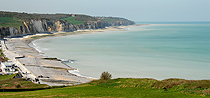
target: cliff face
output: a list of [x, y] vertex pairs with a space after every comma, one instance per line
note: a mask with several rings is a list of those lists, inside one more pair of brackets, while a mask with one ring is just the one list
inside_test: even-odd
[[24, 24], [18, 29], [13, 27], [9, 27], [5, 28], [4, 27], [0, 28], [0, 38], [15, 36], [20, 36], [28, 34], [33, 34], [45, 32], [49, 32], [64, 31], [72, 31], [84, 29], [95, 29], [104, 28], [110, 26], [120, 26], [124, 25], [124, 26], [128, 25], [132, 25], [136, 23], [132, 21], [117, 21], [113, 22], [103, 21], [91, 21], [85, 22], [82, 24], [78, 25], [74, 25], [64, 20], [59, 20], [41, 19], [37, 20], [31, 19], [32, 20], [28, 20], [21, 22]]

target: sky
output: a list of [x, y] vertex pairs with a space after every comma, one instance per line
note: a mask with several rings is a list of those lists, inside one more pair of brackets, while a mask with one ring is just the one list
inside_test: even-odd
[[210, 21], [210, 0], [0, 0], [0, 10], [3, 11], [21, 12], [32, 13], [45, 13], [52, 14], [56, 13], [77, 14], [84, 14], [94, 16], [109, 16], [126, 18], [135, 21], [143, 22], [172, 21]]

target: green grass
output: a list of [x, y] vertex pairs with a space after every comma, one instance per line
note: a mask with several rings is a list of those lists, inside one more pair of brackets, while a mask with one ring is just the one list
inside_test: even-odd
[[13, 78], [15, 75], [15, 74], [11, 75], [0, 75], [0, 81], [8, 80]]
[[[0, 75], [0, 89], [35, 89], [40, 88], [44, 88], [48, 87], [47, 85], [43, 84], [37, 84], [33, 83], [30, 81], [26, 81], [25, 79], [19, 78], [12, 78], [17, 74], [13, 74], [11, 75]], [[18, 88], [17, 87], [18, 84], [21, 86]]]
[[21, 21], [15, 20], [14, 21], [13, 17], [0, 17], [0, 26], [7, 27], [14, 27], [18, 29], [19, 29], [20, 26], [23, 25]]
[[105, 21], [111, 22], [112, 24], [113, 21], [109, 19], [102, 19]]
[[149, 89], [133, 88], [111, 88], [96, 86], [94, 86], [86, 84], [87, 85], [81, 86], [69, 87], [54, 89], [50, 89], [37, 91], [21, 92], [10, 92], [0, 93], [0, 97], [17, 97], [15, 98], [22, 97], [37, 97], [35, 98], [42, 97], [60, 97], [60, 98], [64, 97], [68, 98], [75, 97], [86, 97], [90, 98], [97, 97], [101, 97], [105, 98], [109, 97], [114, 98], [118, 97], [131, 98], [143, 98], [147, 97], [152, 98], [161, 98], [165, 97], [176, 98], [195, 98], [200, 96], [192, 95], [188, 95], [177, 92], [166, 92], [162, 90]]
[[4, 59], [6, 61], [10, 60], [6, 57], [4, 57], [4, 55], [2, 51], [2, 49], [0, 49], [0, 57]]
[[[43, 88], [47, 88], [48, 86], [44, 84], [37, 84], [33, 83], [30, 81], [26, 81], [26, 79], [19, 78], [15, 78], [13, 79], [9, 79], [1, 81], [0, 82], [0, 89], [34, 89]], [[17, 88], [18, 83], [20, 85], [21, 86]]]
[[68, 18], [64, 18], [60, 20], [65, 20], [69, 23], [72, 23], [73, 25], [77, 25], [85, 23], [81, 21], [78, 21], [74, 19], [76, 17], [66, 17]]
[[[0, 92], [0, 97], [8, 98], [9, 97], [16, 97], [14, 98], [23, 97], [37, 97], [35, 98], [44, 97], [51, 97], [55, 98], [60, 97], [60, 98], [67, 97], [65, 98], [78, 97], [94, 98], [99, 97], [105, 98], [109, 97], [114, 98], [118, 97], [131, 98], [191, 98], [210, 97], [210, 95], [209, 94], [203, 95], [205, 94], [188, 93], [184, 91], [181, 91], [173, 89], [173, 87], [168, 89], [169, 90], [165, 91], [162, 88], [158, 89], [155, 84], [162, 85], [162, 83], [159, 83], [160, 81], [153, 79], [113, 79], [107, 81], [101, 80], [93, 81], [89, 83], [81, 85], [61, 88], [48, 89], [35, 91], [21, 92]], [[169, 80], [165, 80], [161, 81], [164, 82], [163, 85], [167, 81], [171, 82], [181, 81], [176, 79], [171, 79], [170, 81]], [[187, 80], [186, 79], [186, 83], [192, 83]], [[197, 83], [200, 84], [205, 83], [202, 81], [198, 81], [202, 83]], [[186, 86], [186, 88], [193, 86], [193, 85], [189, 86]], [[183, 86], [181, 83], [179, 86]], [[177, 88], [178, 84], [177, 86], [173, 86]], [[181, 88], [182, 87], [178, 88], [181, 89]]]
[[105, 98], [109, 97], [114, 98], [118, 97], [131, 98], [146, 98], [144, 97], [151, 98], [191, 98], [195, 98], [200, 96], [192, 95], [188, 95], [177, 92], [167, 92], [160, 90], [148, 89], [130, 88], [108, 88], [96, 86], [88, 85], [84, 85], [84, 86], [66, 87], [65, 88], [51, 89], [37, 91], [21, 92], [8, 92], [0, 93], [0, 97], [10, 98], [13, 97], [17, 98], [20, 97], [34, 97], [38, 98], [43, 97], [51, 97], [55, 98], [59, 97], [61, 98], [66, 97], [64, 98], [80, 97], [93, 98], [100, 97]]

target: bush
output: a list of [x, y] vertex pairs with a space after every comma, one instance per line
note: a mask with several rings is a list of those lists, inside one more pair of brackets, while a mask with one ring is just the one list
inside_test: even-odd
[[107, 72], [103, 72], [100, 77], [101, 80], [107, 80], [112, 78], [112, 75], [111, 74]]
[[203, 90], [203, 94], [208, 95], [206, 94], [210, 94], [210, 89], [205, 89], [207, 90]]
[[17, 88], [21, 88], [21, 85], [17, 83], [18, 84], [15, 84], [16, 89]]
[[19, 83], [17, 86], [16, 84], [16, 88], [20, 88], [21, 86]]

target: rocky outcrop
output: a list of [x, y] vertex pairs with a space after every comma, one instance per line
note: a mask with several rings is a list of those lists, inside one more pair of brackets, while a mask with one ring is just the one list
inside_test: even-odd
[[104, 21], [91, 21], [85, 22], [82, 24], [78, 25], [74, 25], [64, 20], [58, 20], [42, 19], [36, 20], [30, 19], [32, 20], [22, 21], [23, 25], [18, 28], [18, 29], [13, 27], [9, 27], [5, 28], [4, 27], [0, 28], [0, 37], [1, 39], [5, 37], [20, 36], [28, 34], [33, 34], [47, 32], [67, 31], [73, 31], [81, 29], [95, 29], [104, 28], [109, 26], [113, 26], [132, 25], [136, 23], [132, 21], [117, 21], [110, 23], [112, 22]]

